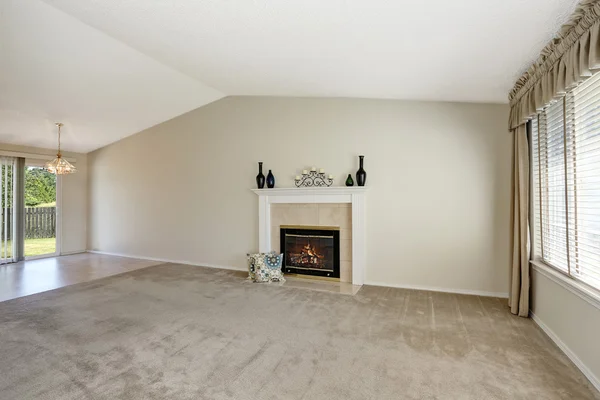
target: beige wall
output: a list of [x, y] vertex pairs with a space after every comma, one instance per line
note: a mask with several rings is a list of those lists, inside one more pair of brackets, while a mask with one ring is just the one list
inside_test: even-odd
[[545, 329], [550, 331], [549, 334], [562, 343], [563, 349], [570, 357], [576, 356], [585, 367], [580, 366], [600, 391], [600, 347], [598, 340], [600, 329], [600, 309], [586, 301], [539, 272], [533, 269], [532, 274], [532, 298], [531, 309], [540, 323]]
[[367, 281], [392, 285], [408, 285], [457, 290], [507, 292], [509, 195], [510, 191], [510, 137], [506, 131], [508, 106], [498, 105], [347, 99], [316, 99], [261, 97], [230, 97], [193, 111], [89, 154], [89, 248], [106, 252], [183, 261], [199, 264], [245, 268], [245, 253], [257, 250], [257, 197], [249, 190], [254, 187], [258, 160], [274, 172], [278, 186], [292, 186], [293, 177], [304, 167], [321, 167], [335, 176], [337, 185], [343, 185], [346, 175], [357, 170], [357, 155], [364, 154], [370, 189], [367, 195]]
[[[70, 157], [76, 159], [75, 165], [78, 170], [76, 174], [63, 176], [59, 179], [62, 179], [62, 232], [61, 241], [62, 253], [65, 254], [85, 251], [87, 247], [87, 177], [87, 155], [78, 153], [63, 152], [63, 157]], [[56, 155], [56, 149], [44, 149], [6, 144], [0, 144], [0, 150], [29, 153], [52, 157]]]

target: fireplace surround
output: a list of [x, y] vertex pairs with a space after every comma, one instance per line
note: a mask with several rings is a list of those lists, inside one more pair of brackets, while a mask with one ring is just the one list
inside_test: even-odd
[[352, 285], [363, 285], [365, 280], [366, 260], [366, 193], [369, 187], [329, 187], [327, 188], [286, 188], [264, 189], [251, 189], [258, 197], [258, 230], [259, 252], [268, 252], [272, 250], [271, 206], [275, 204], [345, 204], [350, 206], [351, 212], [351, 258], [352, 262], [351, 281]]

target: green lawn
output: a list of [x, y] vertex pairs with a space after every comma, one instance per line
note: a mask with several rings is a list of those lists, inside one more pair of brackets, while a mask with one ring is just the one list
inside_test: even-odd
[[44, 238], [42, 239], [26, 239], [24, 244], [25, 256], [27, 257], [55, 253], [56, 249], [56, 238]]
[[[26, 239], [24, 244], [25, 246], [25, 256], [27, 257], [36, 256], [55, 253], [56, 249], [56, 238], [44, 238], [42, 239]], [[12, 243], [9, 241], [7, 244], [7, 251], [9, 257], [12, 252]], [[4, 256], [4, 246], [0, 250], [0, 256]]]

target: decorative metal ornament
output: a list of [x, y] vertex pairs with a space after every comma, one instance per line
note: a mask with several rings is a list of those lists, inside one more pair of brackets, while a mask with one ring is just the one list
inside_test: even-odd
[[311, 171], [304, 170], [301, 176], [296, 176], [295, 181], [295, 187], [330, 187], [333, 183], [333, 175], [326, 176], [322, 169], [318, 173], [314, 167]]
[[62, 158], [60, 146], [60, 139], [62, 123], [55, 123], [58, 128], [58, 147], [57, 156], [54, 160], [50, 161], [45, 164], [45, 169], [51, 173], [58, 175], [68, 174], [76, 172], [76, 168], [72, 164], [66, 160]]

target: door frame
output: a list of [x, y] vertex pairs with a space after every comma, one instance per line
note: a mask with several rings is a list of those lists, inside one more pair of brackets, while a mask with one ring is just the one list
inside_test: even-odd
[[[56, 175], [56, 208], [55, 247], [56, 251], [54, 253], [32, 256], [24, 256], [24, 260], [33, 260], [53, 257], [60, 256], [62, 252], [61, 242], [62, 236], [62, 175]], [[25, 160], [25, 168], [30, 167], [44, 167], [46, 162], [45, 160], [37, 159], [28, 159]]]

